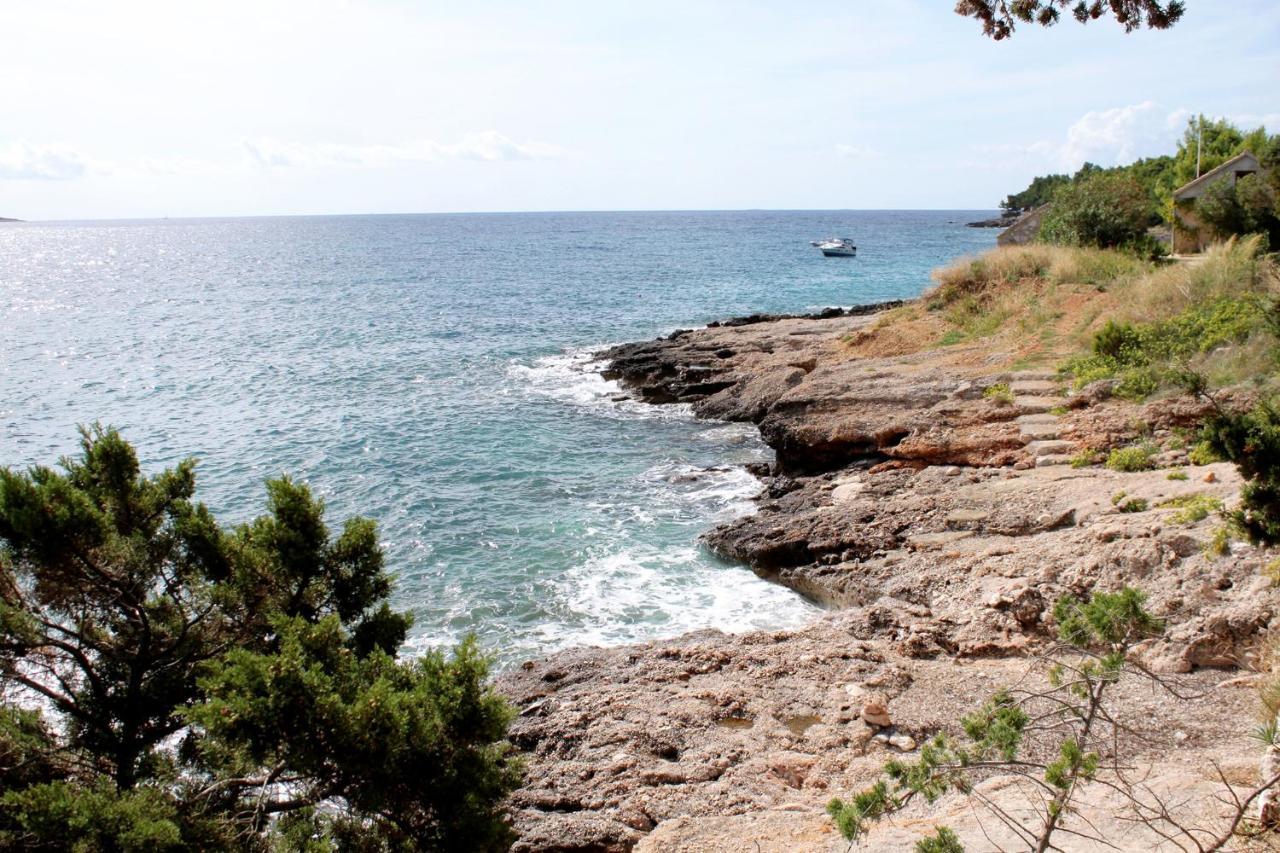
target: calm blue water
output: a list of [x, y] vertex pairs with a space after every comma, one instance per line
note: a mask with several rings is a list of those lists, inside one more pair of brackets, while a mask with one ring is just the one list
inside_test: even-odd
[[[768, 456], [751, 427], [694, 421], [683, 407], [651, 407], [615, 399], [617, 390], [590, 371], [588, 349], [755, 311], [795, 311], [916, 295], [933, 267], [993, 244], [993, 231], [961, 227], [984, 212], [755, 212], [439, 215], [19, 224], [0, 226], [0, 465], [48, 463], [76, 448], [75, 424], [98, 420], [120, 427], [152, 470], [191, 454], [199, 458], [201, 496], [224, 521], [244, 520], [262, 510], [262, 479], [285, 471], [305, 479], [326, 499], [331, 523], [359, 512], [379, 521], [391, 567], [398, 573], [397, 604], [416, 613], [415, 644], [449, 642], [472, 630], [506, 664], [571, 644], [636, 642], [710, 625], [730, 630], [798, 624], [813, 612], [797, 597], [705, 552], [695, 541], [711, 524], [749, 510], [756, 483], [735, 465]], [[833, 234], [852, 236], [860, 246], [857, 260], [823, 259], [807, 241]]]

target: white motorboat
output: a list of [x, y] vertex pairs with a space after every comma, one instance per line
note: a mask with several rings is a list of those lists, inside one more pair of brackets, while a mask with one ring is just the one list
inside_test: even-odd
[[819, 241], [812, 241], [811, 245], [817, 248], [827, 257], [856, 257], [856, 247], [851, 239], [845, 238], [832, 237]]

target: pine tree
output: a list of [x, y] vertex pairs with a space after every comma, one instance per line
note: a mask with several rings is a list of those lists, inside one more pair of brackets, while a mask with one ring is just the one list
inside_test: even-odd
[[143, 476], [135, 450], [114, 430], [97, 427], [82, 432], [81, 455], [52, 468], [0, 472], [0, 849], [64, 849], [68, 838], [86, 838], [84, 849], [329, 849], [503, 849], [508, 831], [496, 806], [519, 779], [503, 741], [510, 710], [486, 685], [487, 662], [468, 641], [450, 658], [434, 653], [414, 662], [396, 660], [412, 620], [387, 604], [391, 586], [372, 521], [353, 517], [334, 538], [323, 520], [323, 505], [306, 486], [284, 478], [267, 482], [268, 513], [249, 524], [225, 531], [195, 496], [195, 463], [191, 459], [152, 477]]

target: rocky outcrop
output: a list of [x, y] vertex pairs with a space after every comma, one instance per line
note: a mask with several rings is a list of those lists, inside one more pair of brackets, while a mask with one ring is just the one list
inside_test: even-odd
[[754, 421], [777, 454], [778, 469], [784, 473], [811, 473], [833, 470], [855, 460], [881, 457], [928, 464], [1011, 464], [1025, 457], [1015, 419], [1027, 409], [984, 398], [984, 389], [1012, 378], [1008, 372], [981, 372], [968, 376], [921, 365], [910, 359], [839, 359], [842, 339], [872, 321], [872, 317], [792, 320], [745, 327], [720, 327], [681, 333], [656, 341], [615, 347], [600, 354], [609, 361], [604, 376], [619, 380], [651, 403], [688, 402], [701, 417]]
[[[1257, 752], [1247, 744], [1255, 699], [1234, 670], [1256, 666], [1280, 609], [1280, 596], [1259, 572], [1265, 556], [1241, 545], [1218, 557], [1205, 552], [1219, 519], [1190, 517], [1168, 502], [1195, 496], [1231, 501], [1241, 483], [1232, 465], [1189, 466], [1176, 431], [1204, 418], [1204, 405], [1184, 397], [1140, 405], [1113, 400], [1102, 385], [1068, 395], [1053, 374], [1010, 371], [1000, 353], [922, 354], [870, 359], [849, 358], [846, 343], [879, 318], [843, 314], [720, 325], [611, 349], [606, 373], [646, 400], [689, 403], [703, 416], [757, 423], [777, 458], [764, 477], [757, 512], [708, 532], [707, 546], [827, 606], [833, 611], [802, 631], [727, 635], [708, 631], [645, 646], [569, 651], [504, 674], [498, 686], [518, 707], [511, 738], [529, 757], [528, 783], [512, 798], [520, 851], [557, 850], [783, 850], [828, 850], [837, 844], [821, 804], [869, 783], [886, 760], [945, 730], [1002, 684], [1044, 677], [1031, 658], [1051, 637], [1050, 612], [1057, 597], [1130, 584], [1143, 589], [1168, 630], [1139, 651], [1151, 669], [1175, 675], [1202, 698], [1178, 703], [1141, 685], [1124, 685], [1117, 693], [1117, 711], [1147, 735], [1127, 745], [1153, 776], [1216, 809], [1203, 767]], [[1136, 440], [1153, 444], [1159, 469], [1132, 474], [1063, 464], [1076, 456]], [[917, 824], [899, 824], [867, 849], [904, 850], [933, 825], [923, 812]], [[1126, 835], [1122, 849], [1153, 849], [1158, 838]], [[1185, 479], [1169, 479], [1170, 466], [1185, 466]], [[979, 831], [956, 817], [965, 838]], [[998, 779], [990, 781], [993, 799], [1004, 795]], [[1105, 797], [1093, 817], [1105, 825]], [[1186, 762], [1172, 767], [1170, 749]]]
[[1000, 216], [966, 223], [966, 227], [977, 228], [1007, 228], [1016, 221], [1020, 214], [1018, 211], [1011, 211], [1000, 214]]
[[[912, 753], [924, 739], [940, 731], [956, 732], [958, 715], [978, 705], [999, 686], [1043, 677], [1025, 657], [968, 660], [904, 657], [883, 641], [867, 640], [868, 611], [838, 611], [800, 631], [726, 635], [709, 630], [662, 643], [616, 649], [588, 649], [563, 653], [505, 674], [498, 684], [518, 710], [510, 737], [528, 756], [527, 784], [512, 798], [519, 851], [624, 851], [656, 833], [643, 850], [752, 851], [732, 839], [731, 831], [764, 840], [763, 849], [816, 851], [838, 839], [821, 813], [826, 800], [867, 786], [887, 759]], [[1223, 757], [1251, 755], [1247, 726], [1256, 698], [1246, 684], [1222, 685], [1227, 676], [1211, 669], [1186, 675], [1180, 686], [1203, 696], [1193, 703], [1177, 703], [1137, 679], [1118, 688], [1112, 708], [1123, 723], [1152, 736], [1126, 745], [1135, 757], [1162, 758], [1173, 748], [1183, 758], [1206, 752]], [[1224, 735], [1224, 721], [1241, 721], [1240, 732]], [[880, 850], [911, 849], [908, 844], [875, 847]], [[921, 819], [916, 837], [934, 825]], [[914, 619], [927, 615], [917, 606]]]

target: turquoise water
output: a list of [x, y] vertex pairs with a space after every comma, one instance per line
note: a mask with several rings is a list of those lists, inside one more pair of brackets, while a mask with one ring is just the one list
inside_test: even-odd
[[[961, 226], [986, 211], [962, 212], [738, 212], [443, 215], [16, 224], [0, 226], [0, 465], [46, 464], [76, 448], [75, 424], [99, 420], [121, 428], [151, 468], [198, 456], [201, 497], [226, 521], [242, 521], [262, 510], [262, 479], [285, 471], [306, 479], [327, 501], [331, 523], [358, 512], [378, 520], [391, 566], [399, 577], [395, 602], [416, 614], [413, 642], [432, 646], [475, 631], [504, 664], [573, 644], [636, 642], [712, 625], [728, 630], [795, 625], [813, 612], [794, 594], [708, 555], [696, 538], [716, 522], [748, 511], [757, 483], [737, 465], [769, 456], [750, 426], [693, 421], [685, 407], [653, 407], [618, 399], [617, 389], [592, 372], [591, 348], [757, 311], [798, 311], [917, 295], [931, 268], [992, 245], [993, 231]], [[823, 259], [807, 241], [833, 234], [853, 236], [860, 248], [857, 260]]]

